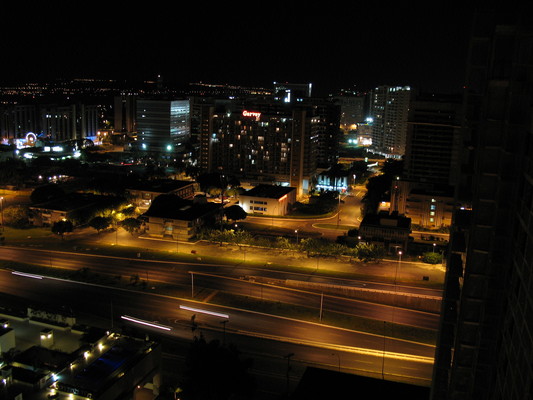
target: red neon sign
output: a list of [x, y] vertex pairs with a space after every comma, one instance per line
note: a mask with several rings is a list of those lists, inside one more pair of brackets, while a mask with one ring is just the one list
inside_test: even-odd
[[257, 112], [251, 111], [243, 110], [242, 115], [245, 117], [252, 117], [256, 119], [256, 121], [260, 121], [259, 120], [261, 116], [261, 112]]

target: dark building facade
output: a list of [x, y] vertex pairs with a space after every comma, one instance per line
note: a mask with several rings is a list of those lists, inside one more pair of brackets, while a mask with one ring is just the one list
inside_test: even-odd
[[459, 158], [461, 134], [460, 128], [462, 107], [462, 94], [455, 95], [430, 93], [418, 93], [411, 99], [407, 128], [406, 150], [403, 167], [403, 173], [399, 180], [393, 182], [391, 190], [391, 209], [412, 218], [413, 224], [432, 229], [450, 226], [453, 208], [454, 187], [458, 180], [458, 168], [456, 168]]
[[457, 170], [455, 166], [458, 161], [458, 153], [460, 146], [460, 130], [462, 103], [462, 96], [434, 93], [421, 93], [413, 96], [410, 104], [407, 125], [407, 131], [406, 148], [404, 162], [404, 178], [412, 181], [428, 183], [434, 185], [454, 185], [457, 179]]
[[456, 193], [457, 201], [471, 201], [471, 209], [456, 212], [451, 241], [433, 381], [432, 399], [531, 399], [533, 395], [533, 222], [533, 136], [532, 128], [533, 78], [533, 30], [531, 5], [523, 5], [512, 12], [480, 12], [474, 20], [470, 45], [465, 88], [464, 153], [461, 159], [461, 178]]

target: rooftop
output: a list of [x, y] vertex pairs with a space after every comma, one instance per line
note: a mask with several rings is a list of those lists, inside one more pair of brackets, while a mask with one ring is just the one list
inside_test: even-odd
[[242, 196], [257, 197], [270, 198], [274, 199], [278, 199], [291, 192], [297, 189], [293, 187], [287, 187], [281, 186], [261, 184], [245, 192]]
[[361, 226], [370, 226], [391, 227], [405, 229], [410, 229], [411, 225], [411, 218], [400, 215], [396, 212], [389, 214], [386, 212], [381, 212], [377, 214], [366, 214], [361, 223]]
[[59, 198], [54, 199], [43, 203], [35, 204], [31, 206], [33, 208], [60, 211], [70, 211], [85, 207], [88, 207], [97, 204], [101, 204], [119, 201], [122, 199], [112, 196], [97, 195], [85, 193], [71, 193]]
[[138, 182], [130, 187], [128, 188], [131, 190], [139, 190], [151, 192], [162, 193], [168, 193], [196, 183], [192, 181], [185, 181], [169, 179], [159, 179], [157, 180], [146, 180]]
[[223, 207], [223, 204], [211, 203], [199, 203], [192, 200], [187, 200], [173, 194], [163, 194], [156, 197], [152, 202], [151, 207], [142, 215], [146, 217], [166, 218], [171, 219], [191, 221], [211, 213]]

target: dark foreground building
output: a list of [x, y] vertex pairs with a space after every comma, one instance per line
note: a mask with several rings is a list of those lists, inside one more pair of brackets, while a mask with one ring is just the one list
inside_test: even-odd
[[462, 160], [461, 182], [457, 192], [457, 200], [471, 200], [471, 211], [462, 210], [457, 214], [452, 235], [440, 332], [435, 363], [432, 399], [487, 399], [524, 400], [533, 398], [533, 127], [533, 16], [530, 5], [510, 12], [480, 13], [474, 21], [467, 68], [465, 101], [464, 146], [466, 151]]

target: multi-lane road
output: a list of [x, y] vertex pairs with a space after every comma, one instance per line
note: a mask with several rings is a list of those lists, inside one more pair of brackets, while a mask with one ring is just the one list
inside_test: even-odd
[[15, 260], [20, 262], [73, 270], [87, 269], [94, 273], [121, 276], [124, 281], [135, 275], [148, 281], [148, 287], [162, 283], [190, 288], [191, 296], [198, 300], [203, 300], [199, 295], [201, 289], [209, 296], [209, 291], [220, 291], [317, 309], [317, 313], [328, 311], [433, 330], [437, 329], [439, 316], [435, 313], [418, 311], [391, 305], [385, 305], [359, 300], [351, 296], [343, 296], [331, 294], [324, 295], [324, 290], [298, 289], [293, 286], [287, 286], [286, 281], [302, 282], [345, 287], [354, 290], [383, 292], [398, 296], [402, 295], [419, 296], [437, 299], [441, 295], [438, 290], [370, 282], [363, 282], [344, 279], [336, 279], [302, 274], [252, 269], [242, 266], [233, 266], [210, 264], [196, 264], [129, 259], [67, 252], [56, 252], [34, 249], [30, 251], [26, 249], [3, 247], [0, 251], [0, 259]]
[[[128, 324], [119, 318], [123, 315], [135, 316], [147, 321], [153, 321], [173, 328], [169, 334], [182, 339], [192, 338], [191, 317], [195, 313], [198, 328], [208, 339], [217, 338], [237, 343], [240, 350], [251, 357], [259, 359], [256, 373], [273, 378], [276, 373], [279, 386], [284, 384], [284, 376], [279, 374], [279, 365], [285, 354], [294, 353], [294, 377], [303, 372], [303, 368], [307, 365], [338, 369], [345, 372], [360, 373], [423, 385], [430, 382], [434, 347], [390, 338], [390, 327], [385, 322], [383, 335], [373, 335], [350, 330], [235, 309], [230, 309], [191, 300], [135, 291], [122, 290], [50, 278], [37, 279], [13, 274], [8, 270], [0, 271], [0, 290], [3, 304], [7, 304], [15, 297], [19, 305], [43, 302], [52, 305], [67, 305], [82, 319], [100, 323], [109, 327]], [[184, 305], [228, 315], [228, 323], [222, 324], [223, 318], [180, 309]]]
[[[294, 378], [307, 366], [319, 366], [420, 384], [428, 384], [431, 377], [434, 346], [394, 339], [394, 322], [436, 330], [438, 315], [365, 302], [338, 296], [322, 296], [310, 291], [292, 289], [276, 284], [277, 280], [294, 279], [332, 283], [326, 278], [253, 270], [244, 267], [160, 262], [38, 250], [3, 247], [0, 251], [0, 258], [52, 267], [79, 270], [87, 267], [93, 272], [128, 277], [136, 274], [149, 280], [148, 289], [143, 292], [97, 286], [49, 278], [35, 279], [12, 274], [9, 270], [0, 272], [0, 293], [9, 296], [16, 296], [18, 302], [45, 302], [55, 305], [69, 305], [78, 316], [107, 325], [125, 324], [120, 315], [131, 315], [151, 321], [156, 321], [172, 327], [172, 336], [191, 339], [191, 312], [179, 309], [181, 305], [206, 308], [229, 315], [229, 322], [222, 324], [219, 317], [200, 315], [196, 319], [200, 330], [210, 337], [220, 337], [223, 333], [247, 353], [260, 359], [261, 368], [255, 372], [268, 381], [275, 380], [280, 385], [284, 384], [284, 375], [279, 373], [284, 354], [294, 353]], [[361, 333], [355, 329], [345, 329], [268, 315], [237, 309], [229, 309], [204, 302], [201, 291], [206, 292], [218, 290], [313, 307], [331, 311], [339, 311], [383, 322], [383, 332], [376, 334]], [[191, 295], [178, 298], [159, 295], [149, 290], [163, 282], [181, 285], [191, 290]], [[352, 281], [333, 282], [367, 288], [373, 283]], [[391, 285], [376, 284], [379, 290], [391, 290]], [[406, 291], [418, 289], [395, 286], [394, 290]], [[250, 276], [261, 277], [253, 282], [241, 278]]]

